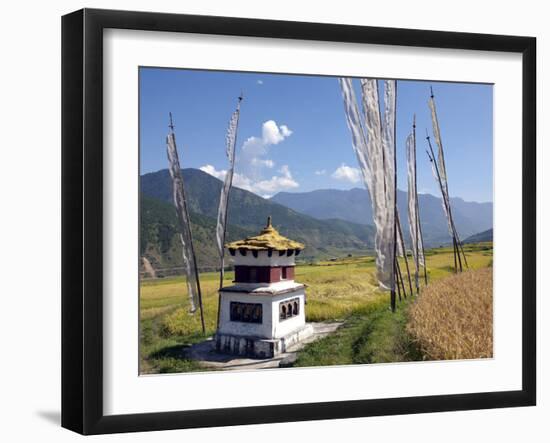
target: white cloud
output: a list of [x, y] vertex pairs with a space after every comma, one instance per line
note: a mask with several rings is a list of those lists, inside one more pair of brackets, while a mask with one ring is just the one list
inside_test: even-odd
[[438, 195], [438, 191], [435, 189], [425, 188], [421, 188], [423, 189], [418, 190], [418, 194], [425, 194]]
[[261, 138], [253, 136], [250, 137], [243, 143], [242, 150], [249, 155], [256, 157], [266, 154], [270, 146], [278, 144], [294, 133], [285, 125], [278, 126], [276, 122], [272, 120], [267, 120], [262, 125], [262, 136]]
[[281, 125], [280, 128], [281, 132], [284, 137], [289, 137], [291, 134], [292, 136], [293, 131], [292, 131], [285, 125]]
[[288, 165], [283, 165], [278, 172], [282, 175], [273, 176], [268, 180], [264, 180], [257, 182], [253, 184], [253, 188], [256, 193], [272, 195], [277, 192], [284, 190], [292, 189], [300, 186], [293, 178]]
[[264, 84], [263, 80], [259, 79], [255, 82], [259, 85], [263, 85]]
[[[241, 161], [244, 161], [245, 165], [249, 163], [253, 164], [254, 161], [258, 161], [260, 157], [267, 155], [269, 148], [280, 143], [286, 138], [290, 136], [293, 132], [285, 125], [278, 126], [276, 122], [272, 120], [267, 120], [262, 125], [262, 137], [250, 136], [243, 144], [242, 149], [242, 156]], [[265, 165], [272, 168], [267, 164]]]
[[342, 163], [342, 165], [333, 172], [331, 176], [336, 179], [344, 181], [348, 181], [352, 183], [356, 183], [360, 181], [361, 175], [359, 169], [357, 168], [350, 167]]
[[272, 168], [273, 168], [275, 164], [273, 160], [269, 159], [265, 159], [265, 160], [257, 158], [253, 158], [251, 162], [253, 165], [258, 166], [263, 166], [271, 169]]
[[[247, 177], [238, 173], [234, 173], [233, 182], [233, 186], [256, 193], [264, 198], [269, 198], [277, 192], [299, 187], [299, 183], [295, 181], [288, 166], [289, 165], [283, 165], [278, 171], [279, 175], [274, 175], [269, 179], [254, 181]], [[227, 172], [226, 170], [218, 170], [213, 166], [209, 164], [200, 167], [199, 169], [221, 180], [224, 179]]]
[[209, 164], [205, 164], [207, 165], [202, 166], [198, 169], [209, 174], [223, 181], [227, 172], [226, 170], [216, 170], [214, 166]]
[[[285, 125], [278, 125], [273, 119], [263, 122], [261, 129], [262, 133], [261, 137], [252, 136], [246, 139], [237, 155], [233, 184], [236, 187], [250, 191], [267, 199], [277, 192], [299, 187], [299, 183], [293, 178], [288, 165], [283, 165], [276, 173], [266, 177], [267, 171], [275, 167], [275, 162], [267, 156], [271, 147], [280, 143], [294, 132]], [[207, 164], [200, 167], [201, 170], [221, 180], [225, 178], [227, 170], [217, 170], [213, 165]]]
[[292, 134], [292, 131], [285, 125], [278, 126], [276, 122], [272, 120], [268, 120], [262, 124], [262, 137], [264, 145], [268, 146], [271, 145], [275, 145], [283, 141], [284, 139]]
[[265, 144], [262, 139], [257, 137], [251, 136], [244, 142], [242, 148], [243, 154], [252, 158], [263, 155], [267, 154], [267, 148]]
[[[250, 179], [238, 173], [234, 173], [233, 180], [233, 185], [242, 189], [252, 191], [252, 183]], [[209, 164], [200, 167], [199, 169], [204, 172], [223, 181], [227, 173], [227, 170], [218, 170], [213, 166]]]
[[320, 169], [322, 170], [317, 170], [314, 172], [316, 176], [317, 175], [325, 175], [326, 173], [326, 169]]
[[254, 192], [252, 183], [250, 179], [238, 173], [235, 173], [233, 179], [233, 185], [236, 187], [253, 192]]
[[247, 138], [238, 152], [236, 167], [239, 172], [256, 182], [266, 178], [263, 176], [265, 167], [271, 169], [275, 166], [275, 162], [267, 157], [272, 146], [279, 144], [293, 133], [287, 126], [283, 125], [279, 126], [274, 120], [267, 120], [262, 124], [261, 131], [261, 136], [252, 136]]

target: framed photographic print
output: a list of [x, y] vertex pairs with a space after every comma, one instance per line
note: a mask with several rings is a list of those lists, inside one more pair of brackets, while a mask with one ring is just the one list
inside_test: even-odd
[[535, 81], [535, 38], [233, 18], [84, 9], [62, 17], [63, 192], [62, 426], [84, 434], [93, 434], [535, 405], [536, 398], [535, 285], [536, 232]]

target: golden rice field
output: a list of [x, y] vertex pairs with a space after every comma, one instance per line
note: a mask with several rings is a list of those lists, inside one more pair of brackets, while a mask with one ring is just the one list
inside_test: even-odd
[[[185, 283], [182, 277], [177, 277], [142, 281], [140, 287], [140, 337], [141, 373], [180, 372], [202, 369], [194, 362], [182, 360], [180, 356], [182, 346], [197, 342], [214, 333], [217, 315], [217, 290], [219, 282], [217, 273], [203, 273], [201, 277], [206, 328], [206, 335], [202, 334], [199, 314], [192, 315], [188, 314], [188, 303]], [[376, 286], [374, 257], [352, 257], [297, 266], [295, 279], [307, 285], [307, 306], [306, 315], [307, 321], [317, 321], [346, 320], [355, 313], [367, 311], [376, 306], [385, 306], [389, 301], [389, 294], [380, 292]], [[452, 274], [452, 249], [443, 248], [427, 251], [428, 275], [430, 282], [439, 280]], [[492, 244], [482, 244], [465, 246], [470, 267], [474, 269], [489, 267], [492, 263]], [[225, 284], [230, 284], [233, 278], [233, 273], [226, 273]]]
[[418, 344], [425, 359], [434, 360], [489, 358], [493, 356], [493, 289], [492, 268], [484, 268], [461, 273], [435, 282], [427, 287], [418, 301], [411, 306], [408, 317], [407, 331]]

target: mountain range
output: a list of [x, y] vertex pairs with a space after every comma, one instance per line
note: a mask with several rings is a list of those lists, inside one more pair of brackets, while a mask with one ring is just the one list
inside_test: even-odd
[[492, 242], [493, 240], [493, 230], [492, 228], [490, 229], [473, 235], [469, 237], [464, 240], [464, 243], [473, 243], [488, 242]]
[[[308, 245], [300, 257], [305, 260], [344, 254], [364, 252], [367, 248], [372, 248], [374, 237], [374, 226], [355, 223], [339, 219], [319, 220], [247, 191], [235, 187], [231, 190], [228, 207], [228, 241], [256, 234], [265, 226], [268, 216], [272, 216], [273, 224], [283, 235]], [[140, 177], [140, 216], [140, 253], [147, 258], [155, 269], [175, 266], [181, 264], [181, 246], [177, 237], [177, 220], [172, 201], [172, 189], [171, 180], [168, 170], [163, 170], [153, 173], [145, 174]], [[201, 269], [217, 268], [218, 264], [215, 235], [216, 218], [222, 181], [200, 170], [194, 169], [183, 169], [182, 173], [186, 190], [194, 240]]]
[[[270, 200], [321, 220], [336, 218], [356, 223], [362, 223], [373, 224], [372, 208], [369, 194], [366, 189], [354, 188], [350, 190], [338, 190], [330, 189], [299, 193], [282, 192], [273, 196]], [[467, 202], [460, 198], [451, 198], [451, 206], [455, 223], [459, 236], [463, 239], [492, 227], [492, 203]], [[427, 247], [439, 246], [450, 242], [446, 220], [441, 199], [429, 194], [419, 194], [419, 207], [423, 237]], [[407, 203], [407, 192], [398, 189], [397, 196], [397, 203], [406, 243], [409, 239], [409, 231]]]
[[[265, 224], [268, 216], [272, 216], [274, 226], [285, 236], [306, 244], [301, 260], [308, 260], [360, 253], [373, 248], [374, 232], [369, 194], [365, 190], [356, 188], [348, 191], [330, 190], [321, 190], [304, 193], [280, 193], [268, 200], [251, 192], [234, 187], [230, 192], [227, 237], [229, 241], [257, 234]], [[181, 266], [181, 247], [177, 233], [177, 220], [172, 200], [172, 186], [168, 169], [145, 174], [140, 177], [140, 252], [156, 270]], [[215, 230], [219, 199], [222, 182], [199, 169], [182, 169], [199, 266], [202, 270], [215, 269], [218, 265], [215, 235]], [[492, 203], [471, 203], [453, 198], [452, 203], [456, 225], [460, 234], [465, 237], [478, 233], [492, 227]], [[420, 195], [421, 220], [426, 246], [436, 246], [450, 242], [440, 199], [430, 195]], [[398, 205], [405, 236], [408, 242], [408, 225], [406, 215], [406, 192], [398, 191]]]

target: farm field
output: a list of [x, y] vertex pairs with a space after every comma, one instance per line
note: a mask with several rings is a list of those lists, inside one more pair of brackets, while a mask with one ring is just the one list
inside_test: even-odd
[[[425, 357], [407, 332], [408, 309], [417, 298], [408, 298], [397, 304], [397, 312], [392, 314], [389, 308], [389, 294], [377, 290], [374, 257], [365, 255], [296, 266], [296, 280], [307, 285], [306, 320], [311, 322], [320, 321], [345, 321], [344, 325], [334, 334], [306, 346], [299, 356], [295, 366], [313, 366], [419, 360]], [[186, 288], [183, 277], [176, 277], [142, 281], [140, 287], [140, 374], [198, 371], [205, 371], [196, 362], [180, 358], [183, 347], [203, 340], [215, 332], [219, 277], [219, 273], [203, 273], [201, 277], [207, 334], [203, 335], [201, 331], [199, 313], [188, 315]], [[440, 280], [453, 274], [452, 248], [440, 248], [426, 251], [429, 281]], [[492, 242], [464, 246], [470, 269], [492, 267]], [[230, 284], [233, 279], [233, 273], [229, 272], [225, 276], [225, 285]]]

